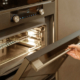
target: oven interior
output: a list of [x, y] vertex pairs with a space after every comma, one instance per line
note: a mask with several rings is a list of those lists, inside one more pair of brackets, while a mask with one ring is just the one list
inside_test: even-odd
[[2, 65], [8, 62], [9, 60], [9, 62], [16, 59], [25, 55], [28, 56], [33, 53], [37, 51], [46, 46], [46, 45], [45, 41], [46, 43], [45, 38], [45, 32], [46, 26], [44, 25], [42, 26], [41, 26], [31, 29], [19, 34], [13, 36], [0, 41], [0, 65]]

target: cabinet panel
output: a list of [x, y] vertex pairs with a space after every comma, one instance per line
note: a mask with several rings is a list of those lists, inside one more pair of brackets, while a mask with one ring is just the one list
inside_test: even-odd
[[[57, 28], [58, 32], [58, 40], [73, 33], [74, 32], [80, 30], [80, 0], [58, 0], [58, 30]], [[79, 70], [80, 65], [80, 61], [74, 59], [70, 57], [69, 56], [60, 68], [59, 71], [59, 80], [79, 80], [80, 78], [80, 68]]]
[[80, 0], [75, 1], [77, 0], [58, 0], [58, 39], [60, 39], [66, 36], [67, 36], [72, 33], [80, 29]]

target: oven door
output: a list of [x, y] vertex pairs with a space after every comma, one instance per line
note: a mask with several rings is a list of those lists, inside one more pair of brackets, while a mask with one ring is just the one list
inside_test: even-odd
[[59, 68], [60, 66], [67, 57], [67, 54], [66, 53], [71, 50], [69, 49], [65, 51], [65, 49], [66, 49], [68, 45], [73, 44], [78, 44], [79, 46], [80, 42], [79, 44], [79, 39], [80, 31], [78, 31], [74, 33], [54, 43], [36, 52], [29, 56], [25, 57], [25, 58], [22, 64], [19, 69], [15, 75], [12, 80], [55, 80], [53, 76], [54, 76], [56, 72]]

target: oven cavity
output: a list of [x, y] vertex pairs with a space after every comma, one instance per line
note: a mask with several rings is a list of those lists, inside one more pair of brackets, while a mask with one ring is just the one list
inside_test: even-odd
[[42, 25], [44, 26], [42, 26], [28, 30], [27, 31], [13, 36], [6, 39], [0, 41], [0, 64], [6, 63], [14, 60], [20, 57], [24, 57], [30, 55], [38, 50], [39, 50], [45, 46], [46, 45], [45, 40], [45, 27], [47, 26]]

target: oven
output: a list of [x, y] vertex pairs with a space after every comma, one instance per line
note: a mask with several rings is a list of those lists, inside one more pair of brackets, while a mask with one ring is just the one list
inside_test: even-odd
[[15, 71], [18, 70], [19, 67], [23, 61], [25, 57], [31, 55], [36, 52], [40, 50], [50, 44], [53, 43], [54, 36], [53, 31], [54, 26], [53, 24], [54, 22], [55, 2], [51, 0], [32, 0], [34, 1], [29, 0], [25, 1], [27, 0], [21, 1], [23, 0], [18, 1], [14, 0], [15, 1], [7, 0], [1, 0], [0, 3], [1, 4], [0, 9], [1, 10], [0, 13], [0, 31], [1, 35], [0, 33], [0, 78], [4, 80], [5, 79], [9, 78], [9, 76], [13, 76], [10, 74], [14, 74]]
[[80, 33], [79, 31], [63, 39], [56, 42], [55, 41], [56, 34], [55, 21], [55, 1], [53, 0], [32, 0], [34, 1], [28, 0], [5, 0], [1, 0], [0, 3], [1, 4], [0, 7], [0, 29], [0, 78], [3, 80], [42, 80], [56, 80], [55, 73], [56, 75], [56, 72], [67, 57], [66, 52], [64, 51], [67, 46], [68, 45], [72, 43], [78, 43], [79, 39], [78, 37]]

